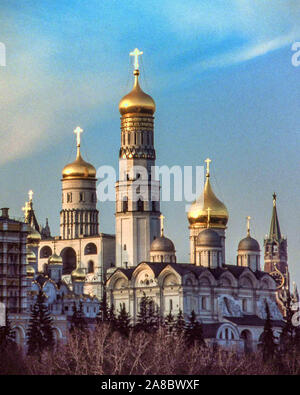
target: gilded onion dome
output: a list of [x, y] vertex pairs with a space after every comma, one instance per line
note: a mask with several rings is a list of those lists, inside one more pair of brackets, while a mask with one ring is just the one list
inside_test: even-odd
[[40, 234], [35, 228], [31, 227], [30, 226], [30, 231], [27, 237], [28, 244], [38, 244], [41, 240], [41, 236]]
[[29, 278], [34, 278], [35, 272], [35, 268], [34, 270], [33, 266], [28, 264], [26, 267], [26, 276]]
[[79, 127], [77, 127], [74, 131], [77, 135], [77, 154], [76, 159], [75, 161], [71, 163], [66, 165], [63, 169], [62, 174], [62, 178], [65, 179], [83, 178], [86, 179], [94, 179], [96, 176], [96, 170], [93, 165], [89, 163], [84, 161], [81, 156], [80, 147], [80, 134], [83, 130]]
[[141, 88], [139, 84], [138, 78], [139, 74], [139, 70], [134, 70], [135, 79], [133, 88], [131, 92], [122, 98], [119, 104], [119, 110], [122, 115], [137, 113], [149, 114], [153, 115], [155, 111], [155, 103], [152, 97], [144, 92]]
[[61, 256], [57, 255], [54, 251], [54, 254], [51, 255], [48, 260], [48, 264], [51, 265], [63, 265], [63, 261]]
[[79, 267], [79, 268], [76, 269], [72, 271], [71, 276], [72, 276], [72, 280], [77, 281], [85, 281], [86, 275], [84, 269], [83, 269]]
[[36, 255], [28, 246], [27, 248], [27, 253], [26, 251], [27, 256], [27, 260], [28, 264], [35, 263], [36, 261]]
[[229, 216], [228, 211], [225, 205], [215, 195], [211, 186], [210, 181], [209, 165], [210, 159], [206, 160], [207, 164], [206, 180], [203, 193], [194, 201], [190, 207], [188, 214], [188, 218], [190, 225], [194, 225], [200, 227], [225, 228], [228, 221]]

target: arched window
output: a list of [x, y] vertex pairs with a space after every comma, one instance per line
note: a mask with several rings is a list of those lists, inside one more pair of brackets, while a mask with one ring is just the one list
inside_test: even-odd
[[126, 197], [123, 198], [122, 206], [122, 210], [124, 213], [128, 211], [128, 198]]
[[71, 274], [71, 273], [76, 267], [76, 254], [73, 248], [69, 247], [65, 247], [61, 252], [61, 254], [60, 254], [63, 260], [63, 274]]
[[207, 308], [206, 297], [204, 296], [202, 296], [201, 302], [201, 306], [202, 310], [206, 310]]
[[52, 251], [50, 247], [49, 246], [45, 246], [41, 248], [40, 253], [40, 258], [47, 258], [51, 256], [52, 255]]
[[93, 261], [89, 261], [88, 264], [88, 273], [94, 273], [94, 262]]
[[143, 213], [144, 209], [144, 204], [143, 200], [139, 199], [138, 198], [137, 205], [137, 211], [142, 211]]
[[97, 254], [97, 246], [93, 243], [88, 243], [85, 247], [84, 251], [84, 255], [90, 255]]

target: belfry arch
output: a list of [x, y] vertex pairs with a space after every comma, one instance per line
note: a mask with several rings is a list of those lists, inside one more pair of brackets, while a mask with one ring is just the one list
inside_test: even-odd
[[60, 254], [63, 260], [63, 275], [69, 274], [73, 273], [71, 272], [76, 269], [76, 253], [74, 249], [70, 247], [67, 247], [63, 249]]

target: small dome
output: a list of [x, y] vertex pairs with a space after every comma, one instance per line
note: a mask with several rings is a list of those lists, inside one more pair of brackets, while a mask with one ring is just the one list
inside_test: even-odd
[[55, 252], [54, 254], [50, 256], [48, 260], [48, 264], [53, 265], [62, 265], [63, 263], [62, 257], [58, 255]]
[[208, 211], [210, 208], [210, 223], [211, 227], [225, 228], [228, 221], [229, 215], [226, 207], [215, 195], [212, 189], [210, 182], [209, 176], [207, 176], [203, 194], [198, 197], [191, 205], [188, 214], [188, 218], [190, 225], [199, 225], [199, 227], [207, 227], [208, 217]]
[[221, 243], [221, 239], [218, 233], [213, 230], [208, 228], [199, 233], [196, 244], [199, 246], [208, 247], [216, 247], [220, 248], [222, 247]]
[[238, 251], [240, 250], [257, 251], [257, 252], [260, 251], [260, 247], [258, 241], [253, 238], [249, 236], [245, 237], [247, 238], [242, 239], [239, 243], [238, 247]]
[[27, 259], [28, 263], [35, 263], [36, 261], [36, 255], [31, 249], [27, 247]]
[[66, 165], [63, 169], [62, 173], [62, 177], [63, 179], [84, 178], [90, 179], [90, 178], [94, 179], [96, 176], [96, 170], [93, 165], [84, 161], [81, 156], [80, 151], [78, 150], [76, 159], [75, 161], [71, 163]]
[[131, 92], [122, 98], [119, 104], [119, 110], [122, 115], [133, 113], [144, 113], [153, 115], [155, 111], [155, 103], [152, 97], [144, 92], [140, 87], [138, 80], [139, 71], [136, 69], [134, 73], [135, 77], [135, 81], [134, 86]]
[[35, 228], [31, 227], [30, 230], [30, 232], [27, 237], [27, 240], [29, 244], [39, 243], [41, 240], [41, 236], [40, 234]]
[[26, 273], [27, 277], [32, 278], [34, 277], [35, 273], [35, 269], [32, 267], [34, 266], [28, 265], [26, 267]]
[[76, 268], [78, 269], [73, 270], [71, 274], [73, 280], [76, 281], [85, 281], [86, 275], [84, 269], [80, 268]]
[[150, 252], [158, 251], [162, 252], [175, 252], [175, 247], [173, 243], [170, 239], [163, 236], [156, 238], [152, 243], [150, 248]]

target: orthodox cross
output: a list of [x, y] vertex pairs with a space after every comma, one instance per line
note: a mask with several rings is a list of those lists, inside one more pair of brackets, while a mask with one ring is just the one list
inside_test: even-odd
[[78, 128], [77, 126], [75, 130], [74, 128], [74, 132], [76, 135], [77, 147], [80, 147], [80, 135], [83, 131], [83, 129], [81, 129], [78, 125]]
[[161, 213], [160, 218], [161, 232], [161, 237], [163, 237], [164, 233], [164, 218], [165, 218]]
[[28, 213], [30, 209], [29, 206], [28, 202], [25, 202], [25, 206], [21, 208], [23, 209], [22, 210], [24, 213], [25, 222], [27, 221], [28, 217]]
[[247, 223], [247, 236], [250, 236], [250, 223], [251, 217], [249, 216], [246, 217]]
[[274, 208], [276, 205], [276, 200], [277, 196], [275, 192], [274, 191], [273, 198], [273, 204]]
[[142, 55], [143, 53], [141, 50], [140, 52], [138, 48], [135, 48], [131, 53], [130, 51], [130, 56], [133, 56], [134, 58], [134, 66], [135, 70], [139, 70], [139, 61], [138, 57]]
[[211, 161], [208, 157], [205, 161], [206, 163], [206, 176], [208, 177], [210, 174], [210, 165]]

